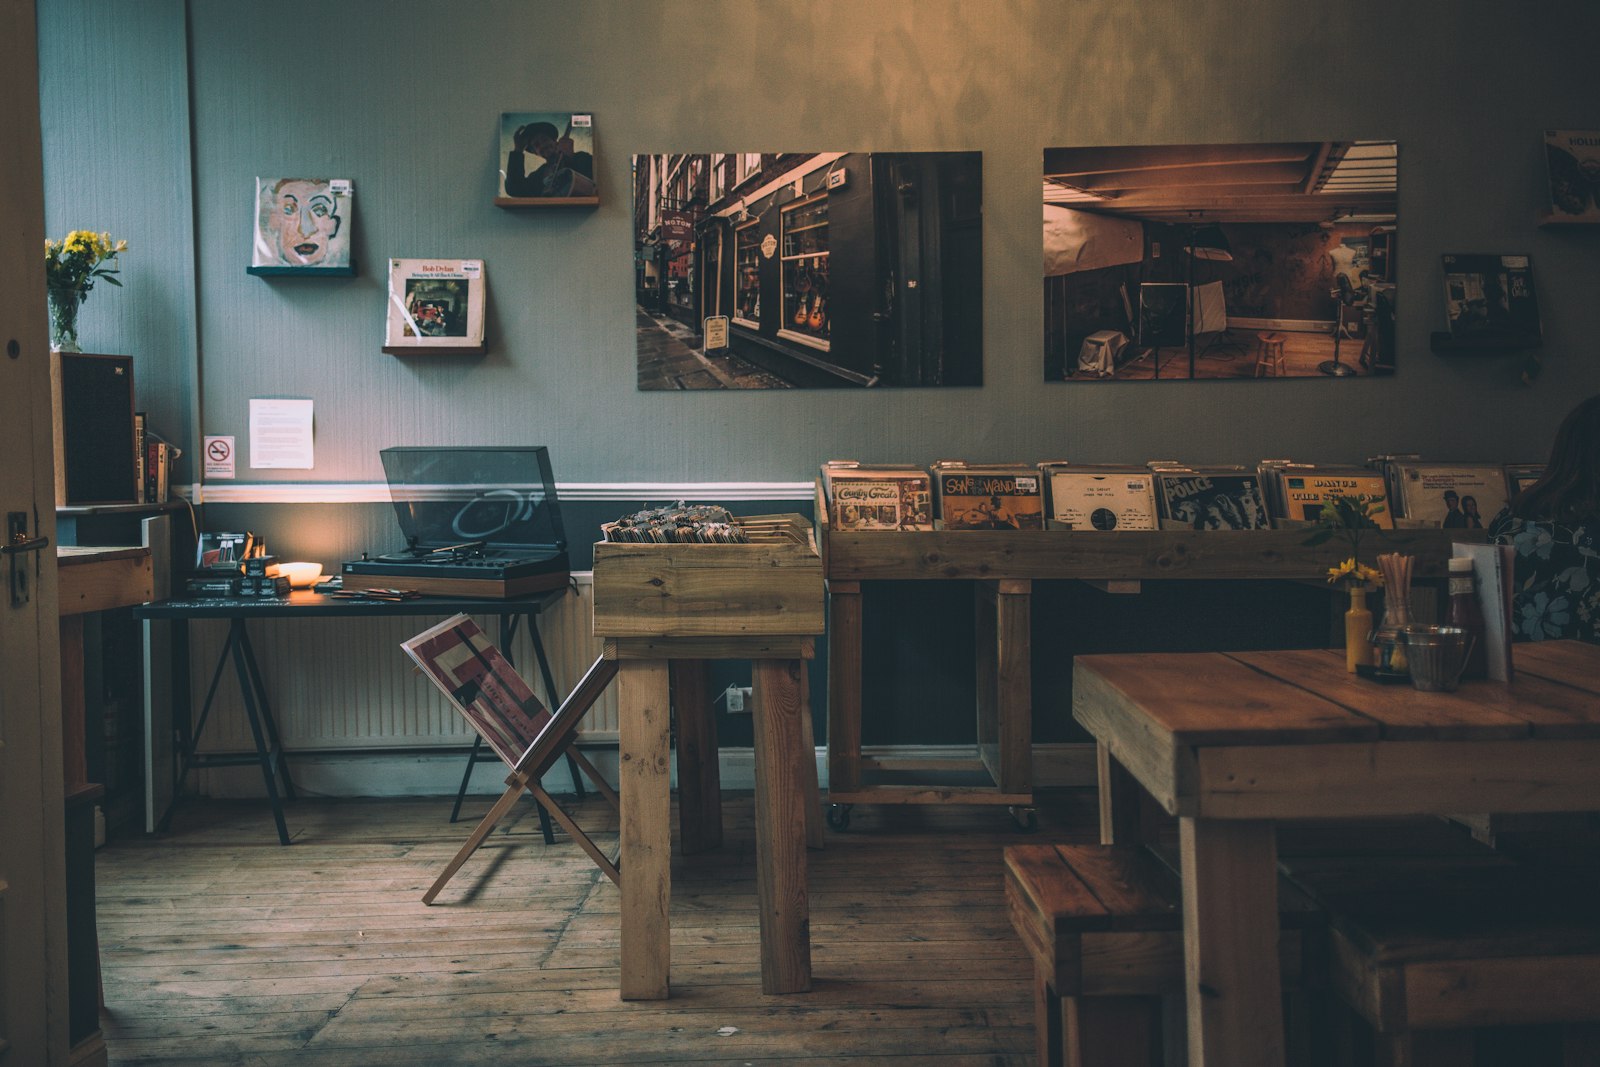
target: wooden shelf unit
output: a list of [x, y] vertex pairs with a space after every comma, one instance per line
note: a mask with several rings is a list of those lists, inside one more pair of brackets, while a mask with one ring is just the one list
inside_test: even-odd
[[[815, 512], [828, 592], [828, 754], [830, 803], [949, 803], [1030, 806], [1032, 802], [1031, 592], [1035, 580], [1083, 580], [1115, 592], [1137, 592], [1142, 580], [1264, 579], [1318, 582], [1349, 553], [1340, 539], [1306, 547], [1307, 529], [1244, 531], [1127, 531], [1123, 532], [1011, 531], [849, 532], [832, 530], [821, 483], [815, 486]], [[977, 679], [977, 758], [970, 761], [879, 760], [862, 755], [863, 581], [969, 581], [975, 584]], [[1371, 531], [1366, 542], [1369, 552], [1400, 552], [1416, 557], [1415, 578], [1443, 578], [1452, 541], [1482, 540], [1481, 532], [1421, 529]], [[968, 771], [988, 780], [969, 786], [869, 781], [888, 772], [933, 773]]]

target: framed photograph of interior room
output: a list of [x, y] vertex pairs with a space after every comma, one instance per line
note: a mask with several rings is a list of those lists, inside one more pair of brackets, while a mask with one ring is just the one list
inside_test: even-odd
[[497, 206], [592, 206], [600, 204], [595, 165], [594, 123], [591, 113], [502, 113], [499, 124]]
[[481, 354], [486, 351], [485, 335], [486, 279], [483, 260], [427, 259], [390, 259], [389, 264], [388, 299], [384, 352], [394, 354], [429, 352], [437, 354]]
[[352, 276], [356, 272], [351, 256], [351, 202], [354, 184], [348, 179], [306, 178], [256, 178], [253, 219], [252, 260], [246, 272], [259, 276], [290, 275]]
[[1043, 225], [1045, 328], [1044, 375], [1050, 381], [1309, 378], [1387, 375], [1395, 370], [1398, 146], [1392, 140], [1283, 143], [1046, 148], [1043, 161]]
[[[633, 246], [638, 328], [638, 388], [644, 390], [982, 385], [982, 159], [978, 152], [865, 153], [642, 155], [633, 158], [635, 232]], [[707, 349], [707, 322], [720, 343], [722, 317], [727, 318], [726, 347]]]

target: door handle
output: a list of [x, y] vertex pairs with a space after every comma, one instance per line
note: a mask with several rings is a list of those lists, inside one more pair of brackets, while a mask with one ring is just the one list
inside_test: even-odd
[[43, 536], [28, 537], [28, 514], [24, 510], [7, 513], [7, 534], [5, 542], [0, 545], [0, 554], [6, 558], [9, 575], [10, 601], [13, 608], [26, 605], [32, 598], [27, 579], [29, 574], [27, 566], [19, 566], [19, 558], [26, 554], [41, 552], [48, 544], [48, 538]]

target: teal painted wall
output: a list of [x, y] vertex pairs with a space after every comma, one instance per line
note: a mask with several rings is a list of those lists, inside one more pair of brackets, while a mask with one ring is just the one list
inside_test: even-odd
[[[550, 443], [562, 481], [802, 480], [826, 457], [1018, 459], [1252, 461], [1266, 454], [1342, 462], [1391, 448], [1450, 458], [1539, 459], [1556, 418], [1600, 383], [1593, 338], [1600, 336], [1600, 233], [1539, 229], [1543, 127], [1600, 127], [1591, 43], [1600, 33], [1600, 6], [1578, 0], [1535, 8], [1476, 0], [1287, 5], [1266, 0], [753, 2], [742, 0], [594, 0], [590, 3], [278, 0], [269, 9], [216, 0], [53, 0], [40, 6], [50, 232], [85, 223], [130, 237], [126, 290], [92, 298], [84, 313], [88, 346], [135, 352], [142, 403], [193, 448], [200, 432], [246, 435], [249, 396], [311, 396], [317, 403], [317, 468], [310, 472], [240, 470], [240, 481], [381, 481], [377, 449], [395, 443]], [[1231, 141], [1392, 136], [1401, 142], [1400, 363], [1394, 380], [1043, 386], [1038, 178], [1044, 145]], [[982, 150], [985, 163], [985, 386], [981, 389], [666, 395], [635, 391], [628, 182], [633, 151], [831, 149]], [[1547, 337], [1544, 380], [1523, 388], [1510, 357], [1435, 357], [1426, 336], [1442, 326], [1441, 251], [1531, 251], [1536, 266]], [[301, 172], [354, 179], [356, 279], [264, 279], [246, 276], [253, 177]], [[439, 254], [487, 260], [491, 349], [485, 358], [381, 355], [386, 256]], [[604, 204], [595, 212], [505, 211], [491, 207], [500, 111], [571, 108], [595, 113]]]
[[40, 78], [47, 235], [58, 240], [73, 228], [107, 232], [129, 242], [129, 252], [120, 258], [122, 289], [98, 282], [80, 311], [80, 341], [84, 351], [133, 355], [137, 407], [148, 412], [150, 428], [189, 451], [197, 439], [198, 365], [195, 270], [195, 206], [190, 179], [190, 118], [185, 5], [179, 0], [151, 0], [134, 4], [61, 0], [42, 0], [38, 5]]

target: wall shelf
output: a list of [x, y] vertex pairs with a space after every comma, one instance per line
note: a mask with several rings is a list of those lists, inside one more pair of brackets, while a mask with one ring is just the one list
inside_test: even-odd
[[493, 202], [495, 206], [505, 208], [536, 207], [593, 207], [599, 205], [600, 199], [597, 195], [586, 197], [495, 197]]
[[1541, 336], [1532, 334], [1473, 337], [1456, 337], [1447, 332], [1435, 332], [1430, 335], [1430, 349], [1437, 353], [1478, 351], [1476, 352], [1508, 351], [1542, 347], [1543, 341]]
[[1544, 212], [1539, 215], [1537, 225], [1541, 227], [1559, 227], [1570, 226], [1579, 227], [1600, 225], [1600, 217], [1587, 216], [1583, 217], [1578, 217], [1552, 212]]
[[396, 346], [385, 345], [381, 349], [384, 353], [394, 355], [485, 355], [488, 349], [487, 342], [476, 345], [450, 346], [418, 345]]

